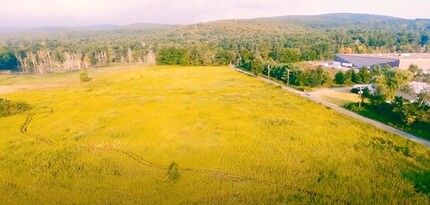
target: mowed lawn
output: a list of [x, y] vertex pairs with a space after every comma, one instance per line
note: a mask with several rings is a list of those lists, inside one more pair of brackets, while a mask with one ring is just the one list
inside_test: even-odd
[[[30, 104], [33, 108], [21, 114], [0, 118], [0, 203], [5, 204], [281, 204], [290, 203], [351, 204], [430, 204], [429, 196], [425, 188], [425, 179], [430, 171], [430, 150], [423, 146], [377, 129], [273, 86], [225, 67], [142, 67], [126, 69], [111, 69], [107, 72], [90, 71], [91, 83], [79, 83], [79, 72], [55, 77], [56, 84], [61, 84], [63, 77], [68, 86], [38, 90], [31, 90], [0, 95], [1, 98]], [[22, 81], [21, 76], [7, 78], [9, 86]], [[34, 83], [43, 83], [43, 78], [49, 81], [52, 76], [46, 75]], [[169, 166], [174, 162], [179, 166], [169, 172]]]
[[339, 106], [343, 106], [349, 103], [356, 103], [361, 101], [360, 96], [359, 98], [358, 94], [352, 93], [348, 91], [332, 91], [328, 90], [323, 92], [317, 93], [315, 94], [317, 97], [334, 104]]

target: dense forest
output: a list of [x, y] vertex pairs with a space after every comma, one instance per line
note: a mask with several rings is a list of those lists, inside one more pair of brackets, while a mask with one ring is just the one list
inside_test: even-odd
[[88, 27], [78, 28], [43, 28], [24, 32], [0, 31], [0, 69], [37, 73], [60, 72], [107, 66], [114, 64], [132, 64], [136, 63], [151, 65], [155, 64], [170, 65], [225, 65], [233, 63], [249, 69], [254, 65], [258, 67], [265, 63], [291, 63], [303, 61], [332, 59], [335, 53], [382, 53], [405, 52], [430, 52], [428, 45], [430, 30], [430, 20], [424, 19], [410, 20], [384, 16], [353, 14], [328, 14], [316, 16], [290, 16], [244, 20], [226, 20], [183, 26], [144, 24], [136, 24], [125, 26]]

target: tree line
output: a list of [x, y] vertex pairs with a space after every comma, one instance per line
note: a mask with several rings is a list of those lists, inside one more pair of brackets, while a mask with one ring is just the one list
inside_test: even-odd
[[[423, 137], [430, 139], [430, 90], [424, 90], [416, 96], [416, 99], [411, 101], [398, 96], [397, 95], [399, 91], [408, 92], [409, 82], [420, 75], [427, 75], [418, 72], [416, 73], [412, 72], [416, 70], [416, 66], [411, 65], [408, 70], [392, 69], [386, 69], [376, 68], [377, 72], [371, 72], [373, 75], [368, 82], [372, 83], [374, 90], [367, 89], [366, 87], [361, 95], [362, 102], [349, 104], [346, 107], [352, 110], [387, 123], [393, 124], [401, 128], [405, 128]], [[358, 92], [357, 88], [354, 92]]]
[[[302, 61], [329, 60], [337, 53], [367, 53], [380, 52], [384, 53], [399, 52], [420, 52], [424, 45], [428, 44], [429, 39], [427, 30], [418, 30], [412, 27], [399, 31], [394, 29], [380, 30], [365, 27], [361, 28], [352, 27], [348, 28], [314, 28], [310, 26], [300, 26], [289, 24], [285, 26], [272, 23], [246, 21], [237, 23], [226, 22], [199, 24], [155, 32], [148, 32], [132, 30], [114, 30], [101, 32], [79, 31], [68, 33], [31, 34], [14, 37], [0, 36], [0, 69], [10, 69], [28, 72], [57, 72], [107, 66], [114, 64], [137, 64], [188, 65], [196, 66], [203, 65], [225, 65], [232, 63], [247, 68], [260, 62], [293, 63]], [[428, 46], [425, 51], [429, 51]]]

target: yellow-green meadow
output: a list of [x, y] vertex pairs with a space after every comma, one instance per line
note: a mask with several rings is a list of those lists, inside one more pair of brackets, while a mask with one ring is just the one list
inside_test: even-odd
[[0, 201], [4, 204], [283, 204], [287, 203], [350, 204], [429, 204], [429, 194], [420, 187], [421, 179], [427, 177], [430, 170], [430, 150], [424, 146], [383, 131], [273, 86], [225, 67], [157, 67], [110, 68], [104, 71], [91, 70], [88, 75], [94, 79], [87, 83], [79, 83], [79, 73], [38, 76], [36, 80], [28, 76], [0, 77], [7, 85], [24, 84], [24, 78], [35, 84], [50, 82], [59, 86], [1, 94], [0, 98], [28, 104], [33, 108], [22, 113], [0, 118]]

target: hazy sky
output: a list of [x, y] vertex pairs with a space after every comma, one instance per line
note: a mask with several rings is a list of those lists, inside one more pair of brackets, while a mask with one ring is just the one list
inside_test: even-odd
[[296, 15], [306, 15], [341, 12], [365, 13], [387, 15], [408, 18], [430, 18], [430, 0], [214, 0], [210, 1], [196, 0], [0, 0], [1, 4], [0, 11], [0, 27], [28, 27], [51, 26], [76, 26], [100, 24], [129, 24], [138, 22], [176, 24], [188, 24], [220, 19], [243, 18], [249, 18], [269, 16]]

